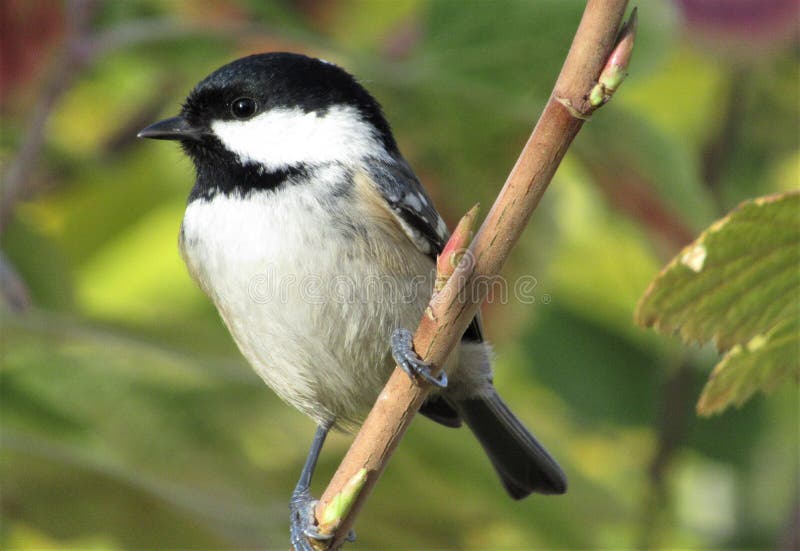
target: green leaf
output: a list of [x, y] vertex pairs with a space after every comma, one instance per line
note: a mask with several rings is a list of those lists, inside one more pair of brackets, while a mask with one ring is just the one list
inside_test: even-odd
[[698, 410], [705, 415], [720, 411], [732, 403], [741, 404], [757, 390], [771, 390], [791, 373], [800, 374], [798, 359], [798, 321], [800, 314], [800, 193], [795, 191], [747, 201], [727, 216], [715, 223], [671, 261], [650, 286], [639, 303], [636, 314], [636, 322], [664, 333], [679, 333], [686, 342], [714, 342], [720, 351], [730, 351], [715, 369], [698, 405]]
[[793, 374], [796, 379], [800, 374], [800, 319], [784, 319], [764, 336], [757, 336], [744, 346], [736, 345], [714, 369], [703, 391], [697, 406], [698, 414], [709, 415], [722, 411], [731, 403], [740, 406], [758, 390], [772, 391]]

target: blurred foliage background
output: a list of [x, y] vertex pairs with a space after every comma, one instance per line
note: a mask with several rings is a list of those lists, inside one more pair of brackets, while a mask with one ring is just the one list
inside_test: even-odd
[[[313, 423], [276, 399], [242, 360], [210, 303], [190, 280], [177, 252], [176, 238], [193, 173], [177, 146], [135, 141], [135, 131], [160, 117], [175, 115], [186, 92], [210, 71], [242, 54], [289, 49], [332, 60], [355, 73], [382, 102], [404, 152], [450, 224], [475, 202], [490, 205], [547, 98], [582, 12], [582, 2], [561, 0], [340, 2], [229, 0], [126, 0], [107, 1], [3, 0], [0, 24], [0, 92], [2, 99], [2, 320], [0, 489], [0, 548], [287, 548], [287, 501], [313, 434]], [[640, 29], [629, 79], [578, 137], [506, 269], [506, 276], [534, 275], [536, 304], [497, 300], [485, 306], [487, 333], [497, 348], [496, 380], [501, 393], [559, 460], [571, 479], [567, 496], [509, 501], [473, 437], [420, 419], [411, 428], [359, 521], [356, 548], [792, 548], [798, 543], [798, 390], [792, 385], [711, 419], [698, 419], [693, 405], [717, 357], [713, 348], [691, 349], [632, 325], [635, 303], [659, 268], [703, 228], [746, 198], [799, 187], [797, 3], [793, 0], [678, 0], [640, 2]], [[324, 450], [314, 487], [320, 492], [350, 442], [349, 436], [335, 435]]]

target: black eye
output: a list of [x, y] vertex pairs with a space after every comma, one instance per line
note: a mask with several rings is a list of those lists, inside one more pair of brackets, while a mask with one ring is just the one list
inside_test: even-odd
[[252, 116], [256, 110], [256, 103], [254, 99], [243, 97], [233, 101], [231, 105], [231, 112], [233, 116], [239, 119], [246, 119]]

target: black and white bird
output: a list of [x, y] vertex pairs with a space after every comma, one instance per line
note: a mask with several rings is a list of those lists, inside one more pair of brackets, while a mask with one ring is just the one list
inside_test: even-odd
[[190, 194], [180, 233], [180, 250], [192, 276], [210, 297], [246, 359], [278, 396], [312, 418], [319, 426], [291, 503], [291, 539], [297, 548], [307, 548], [305, 536], [322, 537], [314, 530], [309, 483], [328, 429], [352, 430], [364, 419], [397, 361], [407, 372], [436, 386], [420, 413], [451, 428], [466, 424], [482, 444], [508, 493], [517, 500], [535, 492], [557, 495], [566, 491], [566, 478], [559, 466], [503, 403], [492, 385], [491, 352], [476, 318], [445, 366], [446, 377], [434, 379], [412, 349], [409, 328], [415, 328], [432, 293], [436, 257], [449, 237], [447, 227], [400, 151], [377, 101], [348, 73], [332, 63], [292, 53], [268, 53], [246, 57], [225, 65], [200, 82], [186, 99], [179, 116], [153, 124], [140, 132], [138, 137], [177, 140], [196, 166], [196, 180]]

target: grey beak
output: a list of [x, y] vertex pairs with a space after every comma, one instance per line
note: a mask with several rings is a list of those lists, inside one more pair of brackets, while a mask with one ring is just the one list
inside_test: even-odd
[[157, 122], [141, 130], [137, 135], [138, 138], [145, 138], [169, 140], [200, 140], [205, 133], [202, 129], [192, 126], [187, 120], [179, 116]]

